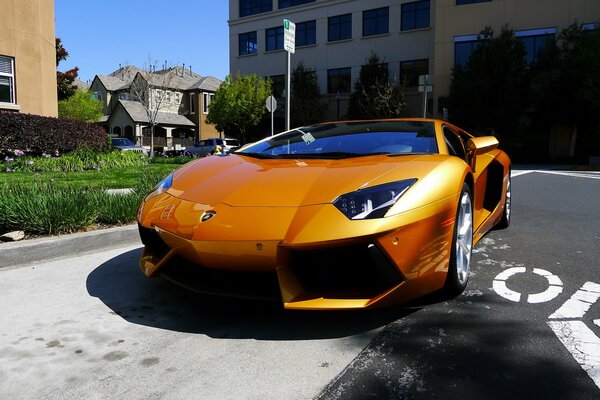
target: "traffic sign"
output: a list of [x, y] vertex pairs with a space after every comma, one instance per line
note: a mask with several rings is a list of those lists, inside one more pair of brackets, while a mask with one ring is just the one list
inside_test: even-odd
[[269, 112], [274, 112], [277, 108], [277, 101], [275, 97], [271, 96], [269, 96], [266, 100], [266, 107]]
[[284, 49], [289, 52], [293, 54], [295, 53], [295, 38], [296, 24], [286, 19], [284, 19]]

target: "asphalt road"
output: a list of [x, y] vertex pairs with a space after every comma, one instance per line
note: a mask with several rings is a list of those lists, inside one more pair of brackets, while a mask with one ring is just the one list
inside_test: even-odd
[[476, 247], [472, 262], [473, 274], [466, 292], [456, 299], [446, 300], [433, 296], [409, 307], [353, 313], [282, 312], [276, 304], [217, 300], [189, 293], [160, 279], [146, 280], [137, 268], [138, 246], [119, 248], [88, 255], [0, 270], [0, 399], [358, 399], [383, 398], [414, 399], [593, 399], [600, 398], [600, 267], [600, 173], [515, 172], [513, 179], [513, 220], [510, 229], [490, 232]]

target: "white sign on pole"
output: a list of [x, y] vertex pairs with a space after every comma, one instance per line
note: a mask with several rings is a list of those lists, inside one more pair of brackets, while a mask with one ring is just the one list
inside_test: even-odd
[[284, 49], [292, 54], [295, 53], [295, 38], [296, 24], [284, 18]]
[[271, 96], [269, 96], [266, 100], [266, 107], [269, 112], [274, 112], [277, 108], [277, 101], [275, 97]]

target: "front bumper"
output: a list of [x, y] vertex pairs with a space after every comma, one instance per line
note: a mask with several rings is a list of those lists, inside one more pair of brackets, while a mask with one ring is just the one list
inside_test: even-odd
[[423, 208], [392, 217], [365, 221], [349, 221], [331, 205], [279, 209], [215, 206], [219, 218], [204, 224], [197, 222], [207, 207], [183, 201], [166, 194], [150, 204], [146, 204], [140, 218], [140, 234], [145, 247], [139, 264], [148, 278], [159, 274], [187, 288], [208, 294], [247, 298], [280, 300], [286, 309], [342, 309], [369, 308], [401, 303], [443, 287], [447, 270], [456, 200], [450, 198]]

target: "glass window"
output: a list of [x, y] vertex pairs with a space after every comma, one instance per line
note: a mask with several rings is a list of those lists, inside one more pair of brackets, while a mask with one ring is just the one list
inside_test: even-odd
[[195, 93], [190, 93], [189, 102], [190, 100], [190, 114], [195, 114]]
[[279, 7], [280, 9], [301, 5], [303, 4], [315, 2], [317, 0], [279, 0]]
[[262, 13], [272, 11], [272, 0], [240, 0], [239, 5], [240, 13], [240, 17], [242, 17]]
[[363, 11], [363, 36], [369, 36], [388, 33], [389, 31], [389, 10], [388, 6], [383, 8], [375, 9], [371, 10]]
[[515, 36], [524, 44], [526, 51], [526, 59], [529, 64], [534, 63], [537, 59], [538, 55], [543, 48], [551, 42], [555, 40], [556, 28], [547, 28], [545, 29], [535, 29], [515, 32]]
[[15, 104], [14, 85], [14, 59], [10, 57], [0, 56], [0, 103], [8, 103]]
[[419, 76], [429, 74], [429, 59], [421, 59], [417, 60], [405, 61], [400, 63], [400, 74], [405, 81], [407, 87], [417, 87], [419, 84]]
[[401, 30], [404, 31], [422, 28], [426, 28], [430, 26], [430, 0], [423, 0], [414, 2], [402, 4], [401, 11]]
[[493, 1], [491, 0], [456, 0], [456, 5], [460, 5], [477, 3], [488, 2]]
[[274, 28], [266, 29], [265, 33], [266, 39], [266, 51], [271, 51], [283, 49], [284, 35], [284, 31], [283, 26], [279, 26]]
[[296, 24], [295, 39], [295, 43], [296, 47], [315, 44], [316, 42], [316, 20], [311, 20], [313, 21], [309, 21]]
[[456, 37], [454, 38], [455, 46], [455, 51], [454, 68], [462, 67], [461, 68], [466, 66], [471, 55], [474, 50], [479, 44], [478, 35], [467, 35], [469, 36]]
[[345, 67], [346, 68], [328, 69], [327, 81], [328, 93], [333, 94], [338, 92], [343, 93], [349, 93], [351, 90], [351, 68]]
[[257, 53], [257, 35], [256, 31], [252, 32], [244, 33], [239, 35], [239, 55], [253, 54]]
[[346, 14], [342, 15], [334, 16], [328, 18], [328, 41], [336, 41], [348, 39], [352, 38], [352, 14]]
[[208, 114], [209, 110], [209, 106], [212, 100], [213, 94], [211, 93], [203, 93], [203, 112], [204, 114]]

